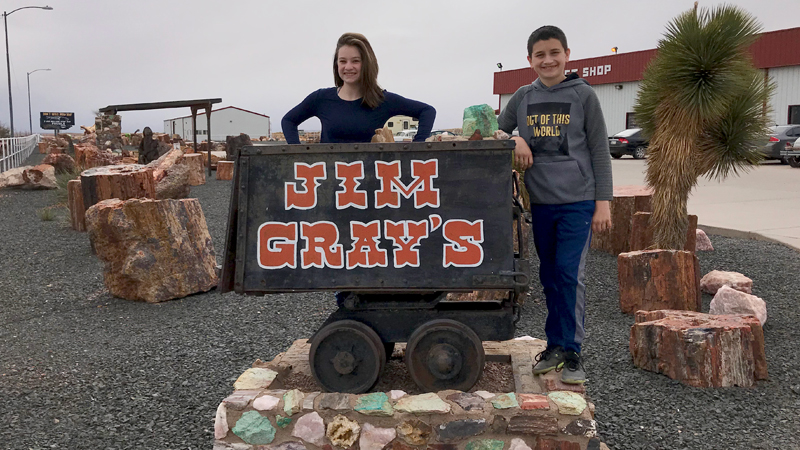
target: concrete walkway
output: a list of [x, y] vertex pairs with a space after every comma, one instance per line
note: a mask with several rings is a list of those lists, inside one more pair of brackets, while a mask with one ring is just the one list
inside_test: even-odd
[[[698, 184], [689, 197], [688, 213], [697, 215], [699, 226], [709, 233], [729, 236], [776, 241], [800, 250], [800, 169], [771, 162], [767, 162], [744, 174], [734, 175], [721, 182], [700, 177]], [[624, 158], [612, 161], [614, 185], [644, 185], [645, 161]]]

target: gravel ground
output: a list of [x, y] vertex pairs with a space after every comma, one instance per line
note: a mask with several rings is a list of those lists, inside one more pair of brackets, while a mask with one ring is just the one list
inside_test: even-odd
[[[327, 294], [305, 294], [247, 297], [214, 291], [156, 305], [125, 301], [110, 296], [102, 284], [102, 264], [90, 253], [88, 236], [69, 229], [65, 210], [59, 210], [56, 221], [41, 221], [37, 211], [54, 203], [54, 192], [1, 190], [0, 195], [0, 395], [0, 447], [12, 449], [87, 448], [210, 449], [216, 405], [232, 390], [232, 382], [258, 358], [268, 361], [298, 338], [308, 337], [334, 308]], [[612, 449], [797, 449], [800, 438], [800, 364], [793, 329], [800, 315], [795, 304], [800, 295], [800, 287], [790, 281], [800, 270], [800, 252], [776, 244], [711, 236], [716, 251], [699, 254], [704, 273], [714, 269], [739, 271], [754, 279], [754, 293], [768, 301], [769, 320], [764, 328], [770, 380], [751, 388], [705, 389], [686, 387], [663, 376], [634, 368], [628, 350], [628, 334], [634, 318], [619, 313], [615, 257], [592, 251], [588, 265], [587, 338], [583, 349], [589, 377], [588, 392], [595, 403], [600, 436]], [[231, 183], [212, 180], [191, 190], [201, 201], [213, 241], [221, 254]], [[543, 303], [535, 300], [526, 303], [518, 329], [518, 335], [543, 336], [544, 312]], [[541, 289], [534, 283], [532, 298], [541, 298]], [[30, 164], [42, 159], [39, 154], [31, 156]], [[704, 296], [705, 312], [711, 297]]]

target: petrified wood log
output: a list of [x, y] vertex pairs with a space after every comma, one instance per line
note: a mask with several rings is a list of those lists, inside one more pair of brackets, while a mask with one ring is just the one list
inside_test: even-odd
[[[652, 213], [648, 212], [637, 212], [632, 215], [631, 224], [630, 251], [645, 250], [653, 244], [653, 231], [649, 224]], [[684, 250], [693, 252], [695, 251], [697, 235], [696, 231], [698, 219], [696, 215], [688, 215], [689, 223], [687, 230], [686, 241], [683, 248]]]
[[660, 310], [647, 312], [641, 311], [636, 313], [636, 323], [631, 329], [629, 347], [635, 365], [646, 370], [664, 374], [687, 385], [698, 387], [752, 386], [755, 381], [768, 378], [762, 326], [756, 317], [741, 315], [711, 315], [693, 312]]
[[84, 206], [82, 189], [80, 180], [70, 180], [67, 187], [68, 195], [68, 206], [70, 214], [70, 221], [72, 229], [82, 232], [86, 231], [85, 218], [85, 213], [86, 209]]
[[233, 177], [234, 161], [219, 161], [217, 165], [216, 176], [216, 180], [231, 180]]
[[613, 200], [610, 206], [612, 225], [612, 229], [599, 233], [594, 233], [590, 247], [616, 255], [620, 253], [630, 251], [631, 221], [633, 214], [637, 212], [652, 212], [651, 204], [652, 190], [644, 186], [615, 186]]
[[623, 313], [633, 313], [639, 310], [652, 310], [667, 309], [699, 311], [701, 306], [701, 295], [699, 287], [700, 274], [699, 263], [694, 253], [686, 251], [670, 250], [651, 250], [621, 253], [618, 257], [618, 266], [620, 306]]
[[192, 154], [184, 154], [182, 160], [182, 164], [186, 165], [189, 169], [189, 185], [194, 186], [205, 184], [206, 180], [204, 166], [201, 154], [197, 153]]
[[162, 155], [157, 159], [147, 164], [147, 167], [152, 168], [153, 172], [153, 176], [156, 183], [166, 177], [170, 169], [176, 164], [180, 164], [184, 155], [183, 151], [178, 148], [173, 148]]
[[55, 175], [55, 170], [53, 166], [46, 164], [41, 164], [32, 167], [28, 166], [22, 171], [21, 176], [23, 184], [17, 187], [20, 189], [41, 190], [57, 189], [58, 187]]
[[113, 295], [130, 300], [160, 302], [210, 290], [217, 285], [215, 252], [198, 199], [167, 200], [135, 199], [124, 201], [113, 199], [103, 201], [89, 208], [86, 213], [86, 224], [92, 244], [99, 258], [105, 263], [104, 274], [105, 285]]
[[155, 185], [152, 169], [146, 166], [135, 164], [130, 165], [124, 165], [104, 166], [86, 170], [81, 173], [81, 182], [84, 204], [87, 209], [100, 201], [115, 198], [123, 200], [134, 198], [155, 198]]

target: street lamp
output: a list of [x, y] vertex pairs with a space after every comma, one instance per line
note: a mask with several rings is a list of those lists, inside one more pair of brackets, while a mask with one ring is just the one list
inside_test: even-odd
[[14, 137], [14, 130], [13, 107], [11, 85], [10, 63], [8, 42], [7, 21], [7, 16], [17, 11], [24, 9], [37, 9], [52, 10], [53, 8], [49, 6], [40, 7], [38, 6], [28, 6], [14, 9], [10, 12], [3, 12], [5, 33], [6, 53], [8, 84], [9, 100], [10, 122], [10, 126], [11, 136]]
[[27, 72], [27, 86], [29, 110], [29, 129], [31, 134], [33, 134], [32, 131], [32, 116], [31, 109], [30, 86], [30, 74], [34, 73], [38, 71], [49, 71], [52, 69], [37, 69], [30, 72]]

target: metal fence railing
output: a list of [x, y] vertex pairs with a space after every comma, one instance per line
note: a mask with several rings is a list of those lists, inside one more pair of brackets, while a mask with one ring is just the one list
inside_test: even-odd
[[0, 139], [0, 173], [20, 166], [33, 152], [37, 148], [42, 136], [38, 134], [34, 134], [26, 137], [4, 138]]

